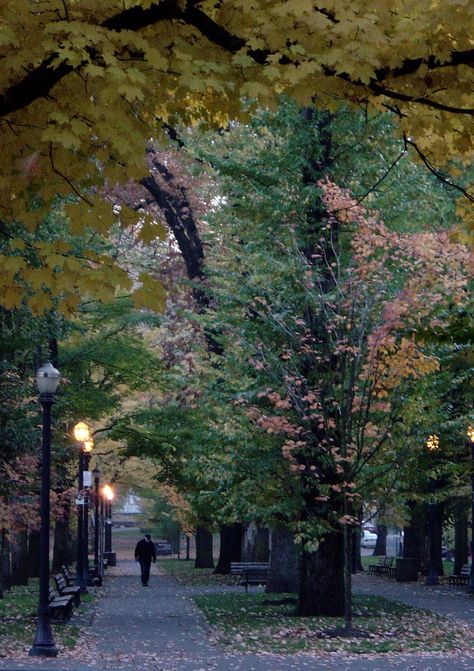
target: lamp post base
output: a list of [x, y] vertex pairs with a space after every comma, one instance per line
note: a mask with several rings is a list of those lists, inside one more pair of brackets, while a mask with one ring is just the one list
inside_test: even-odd
[[54, 644], [34, 644], [29, 651], [29, 656], [55, 657], [58, 655], [58, 650]]

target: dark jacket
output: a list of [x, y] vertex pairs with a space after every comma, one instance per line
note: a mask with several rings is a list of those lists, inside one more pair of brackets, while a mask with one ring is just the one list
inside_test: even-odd
[[142, 560], [156, 560], [156, 554], [155, 547], [154, 543], [143, 538], [137, 544], [135, 550], [135, 559]]

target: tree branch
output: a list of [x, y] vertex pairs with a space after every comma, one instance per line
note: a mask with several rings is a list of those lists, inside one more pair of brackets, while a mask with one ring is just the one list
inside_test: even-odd
[[[247, 53], [257, 64], [264, 65], [272, 54], [271, 50], [251, 49], [244, 38], [232, 33], [217, 23], [196, 6], [196, 0], [188, 0], [184, 8], [173, 0], [163, 0], [146, 8], [135, 6], [118, 13], [102, 22], [101, 27], [108, 30], [119, 32], [123, 30], [137, 31], [164, 21], [180, 21], [194, 28], [211, 42], [229, 53], [235, 53], [247, 47]], [[474, 61], [474, 49], [460, 51], [452, 51], [446, 60], [441, 61], [434, 55], [404, 60], [400, 66], [389, 68], [381, 68], [375, 71], [373, 79], [367, 84], [353, 79], [346, 73], [338, 73], [329, 67], [323, 70], [327, 76], [338, 77], [354, 85], [367, 87], [376, 95], [383, 95], [389, 98], [426, 105], [433, 108], [461, 114], [472, 114], [473, 110], [454, 107], [440, 103], [429, 98], [412, 96], [393, 91], [383, 86], [382, 82], [392, 77], [400, 77], [413, 74], [424, 65], [431, 70], [462, 65], [471, 65]], [[38, 98], [49, 96], [51, 90], [56, 84], [73, 71], [79, 71], [83, 65], [73, 66], [63, 62], [58, 63], [59, 53], [55, 52], [45, 58], [42, 63], [5, 91], [0, 97], [0, 118], [26, 107]], [[315, 7], [314, 11], [324, 14], [333, 23], [338, 23], [337, 17], [331, 12], [322, 8]], [[284, 64], [292, 62], [287, 56], [281, 56], [279, 63]]]
[[419, 148], [417, 144], [404, 135], [404, 140], [405, 144], [413, 147], [419, 157], [428, 169], [431, 172], [444, 183], [453, 188], [459, 191], [472, 202], [474, 202], [474, 196], [458, 184], [453, 182], [444, 174], [438, 169], [434, 167], [428, 158]]

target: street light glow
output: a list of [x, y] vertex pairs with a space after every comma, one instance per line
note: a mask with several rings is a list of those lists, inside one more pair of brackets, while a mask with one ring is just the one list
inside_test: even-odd
[[439, 438], [437, 435], [433, 434], [434, 435], [429, 435], [429, 436], [426, 442], [426, 446], [429, 451], [435, 451], [439, 449]]
[[90, 453], [92, 450], [94, 446], [94, 442], [92, 438], [90, 438], [84, 441], [84, 447], [83, 445], [84, 452]]
[[466, 433], [467, 437], [471, 442], [472, 443], [474, 443], [474, 428], [473, 426], [469, 426]]
[[74, 429], [74, 433], [75, 439], [79, 442], [84, 442], [90, 440], [89, 426], [84, 422], [80, 422], [75, 425]]
[[112, 501], [114, 498], [114, 492], [110, 485], [106, 484], [103, 487], [102, 491], [104, 496], [108, 501]]

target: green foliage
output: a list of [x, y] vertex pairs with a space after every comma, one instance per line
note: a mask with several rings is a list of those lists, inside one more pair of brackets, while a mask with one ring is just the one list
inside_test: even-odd
[[176, 518], [172, 507], [163, 497], [159, 496], [154, 499], [152, 515], [150, 519], [153, 525], [153, 534], [155, 538], [167, 539], [170, 541], [179, 537], [180, 531], [180, 526]]

